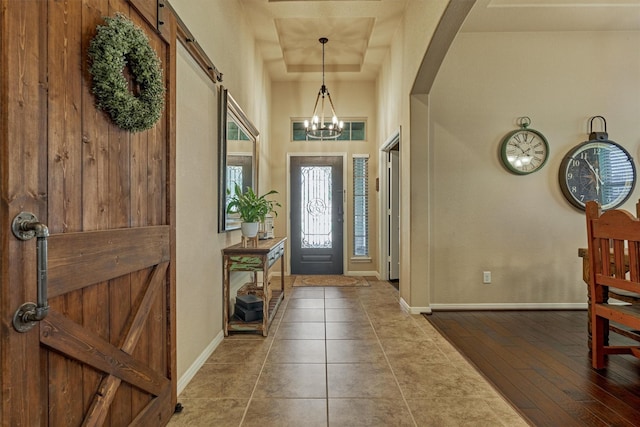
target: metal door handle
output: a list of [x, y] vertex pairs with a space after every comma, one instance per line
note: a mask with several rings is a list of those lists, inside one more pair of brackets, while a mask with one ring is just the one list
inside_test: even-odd
[[36, 322], [43, 320], [47, 315], [49, 310], [47, 290], [48, 250], [47, 239], [49, 235], [48, 227], [44, 224], [40, 223], [34, 214], [27, 212], [22, 212], [14, 218], [12, 225], [12, 230], [14, 234], [18, 239], [26, 241], [36, 237], [37, 241], [36, 254], [37, 252], [37, 305], [31, 302], [27, 302], [21, 305], [15, 313], [13, 317], [13, 325], [17, 332], [26, 332], [35, 326]]

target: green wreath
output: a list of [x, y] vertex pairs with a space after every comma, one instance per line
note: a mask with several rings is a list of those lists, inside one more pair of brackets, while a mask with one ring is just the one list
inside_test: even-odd
[[[115, 124], [121, 128], [133, 132], [143, 131], [152, 127], [160, 118], [164, 105], [164, 84], [160, 60], [149, 43], [149, 39], [143, 31], [122, 14], [116, 14], [115, 17], [105, 17], [106, 26], [97, 26], [97, 33], [91, 42], [88, 52], [91, 63], [89, 70], [93, 78], [92, 90], [96, 98], [96, 105], [107, 112]], [[139, 92], [137, 96], [129, 90], [128, 83], [123, 74], [123, 70], [128, 65], [135, 83], [139, 86]]]

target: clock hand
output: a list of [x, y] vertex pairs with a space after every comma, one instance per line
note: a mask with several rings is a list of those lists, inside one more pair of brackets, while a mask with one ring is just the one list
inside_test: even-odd
[[595, 177], [595, 185], [596, 193], [599, 197], [600, 184], [602, 181], [594, 168], [591, 164], [587, 159], [584, 159], [586, 164], [587, 164], [591, 172]]
[[518, 149], [519, 150], [524, 154], [524, 150], [521, 148], [520, 144], [518, 144], [514, 142], [512, 145], [513, 147]]
[[[604, 184], [596, 168], [593, 167], [590, 162], [586, 159], [585, 160], [585, 161], [595, 176], [596, 179], [599, 184]], [[597, 188], [599, 188], [599, 185], [597, 185]]]
[[[599, 168], [595, 168], [595, 172], [598, 182], [602, 184], [604, 187], [604, 183], [599, 174]], [[596, 186], [599, 187], [599, 185]]]

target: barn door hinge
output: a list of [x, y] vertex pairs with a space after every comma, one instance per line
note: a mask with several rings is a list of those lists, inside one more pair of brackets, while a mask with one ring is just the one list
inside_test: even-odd
[[28, 212], [22, 212], [14, 218], [12, 225], [12, 230], [15, 237], [21, 240], [26, 241], [36, 237], [37, 267], [37, 303], [27, 302], [21, 305], [15, 313], [13, 317], [13, 325], [15, 330], [22, 333], [29, 331], [37, 322], [43, 320], [47, 315], [49, 310], [47, 294], [48, 247], [47, 242], [49, 231], [47, 226], [39, 222], [37, 217], [33, 214]]

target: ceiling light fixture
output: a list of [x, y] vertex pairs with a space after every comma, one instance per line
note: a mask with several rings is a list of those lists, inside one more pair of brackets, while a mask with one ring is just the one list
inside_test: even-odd
[[[313, 139], [335, 139], [339, 137], [344, 126], [343, 122], [338, 120], [331, 97], [325, 83], [324, 74], [325, 76], [325, 45], [329, 38], [323, 37], [318, 40], [322, 45], [322, 85], [316, 99], [314, 108], [311, 120], [305, 120], [304, 124], [307, 137]], [[331, 112], [330, 121], [325, 122], [325, 98], [327, 97]], [[320, 102], [320, 111], [317, 110]]]

